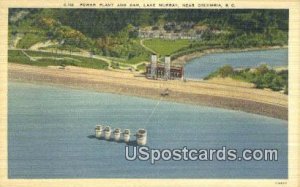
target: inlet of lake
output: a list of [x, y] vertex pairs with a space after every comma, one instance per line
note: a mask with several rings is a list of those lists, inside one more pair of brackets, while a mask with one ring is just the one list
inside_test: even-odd
[[251, 68], [256, 67], [262, 64], [268, 65], [272, 67], [282, 67], [280, 66], [288, 67], [288, 49], [275, 49], [273, 50], [265, 50], [242, 52], [234, 52], [214, 53], [208, 54], [198, 58], [193, 59], [186, 64], [184, 68], [185, 78], [190, 79], [203, 79], [211, 73], [215, 71], [219, 68], [225, 65], [230, 65], [235, 68], [247, 68], [247, 67]]
[[[9, 82], [8, 107], [8, 175], [10, 179], [21, 178], [29, 179], [60, 178], [199, 178], [211, 179], [215, 178], [262, 179], [286, 179], [288, 175], [288, 122], [283, 120], [243, 112], [217, 108], [184, 104], [120, 95], [34, 84]], [[179, 149], [185, 147], [192, 149], [221, 149], [224, 145], [228, 149], [237, 149], [240, 157], [242, 149], [278, 149], [278, 161], [215, 161], [158, 161], [152, 166], [149, 161], [126, 161], [125, 156], [125, 144], [111, 141], [99, 140], [93, 137], [96, 124], [109, 125], [113, 128], [130, 129], [133, 133], [139, 128], [145, 128], [148, 132], [148, 147], [156, 149]]]

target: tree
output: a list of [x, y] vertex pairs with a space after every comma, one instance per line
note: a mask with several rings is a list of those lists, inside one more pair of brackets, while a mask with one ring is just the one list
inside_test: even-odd
[[234, 69], [231, 67], [233, 66], [227, 65], [224, 66], [219, 69], [219, 72], [220, 76], [224, 78], [224, 77], [228, 77], [228, 76], [233, 74], [234, 73]]
[[263, 75], [269, 71], [268, 66], [265, 64], [260, 65], [257, 69], [256, 67], [256, 74], [259, 75]]

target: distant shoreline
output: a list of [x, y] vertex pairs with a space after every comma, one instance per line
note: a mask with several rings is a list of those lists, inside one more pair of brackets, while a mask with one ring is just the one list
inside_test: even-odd
[[[145, 77], [138, 77], [131, 73], [99, 70], [67, 66], [64, 70], [52, 67], [38, 67], [34, 66], [9, 63], [9, 80], [12, 81], [36, 83], [40, 84], [57, 85], [72, 88], [127, 95], [155, 99], [161, 99], [174, 102], [223, 108], [228, 109], [242, 111], [271, 117], [286, 120], [288, 119], [288, 112], [287, 95], [272, 91], [255, 89], [248, 86], [233, 84], [223, 84], [219, 82], [199, 81], [190, 81], [184, 82], [179, 80], [167, 81], [146, 79]], [[167, 87], [170, 91], [170, 95], [162, 98], [161, 94]]]
[[201, 51], [199, 51], [184, 55], [178, 57], [171, 62], [178, 65], [184, 65], [188, 63], [192, 60], [196, 58], [199, 58], [205, 55], [211, 54], [222, 53], [231, 53], [246, 52], [257, 51], [268, 50], [287, 49], [288, 49], [288, 46], [286, 45], [284, 46], [272, 46], [256, 47], [241, 49], [237, 48], [225, 49], [220, 48], [214, 49], [209, 49]]

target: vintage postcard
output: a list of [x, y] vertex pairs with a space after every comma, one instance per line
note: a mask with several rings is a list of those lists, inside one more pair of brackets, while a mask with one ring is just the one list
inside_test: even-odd
[[299, 186], [299, 119], [300, 63], [299, 52], [300, 14], [298, 1], [155, 1], [89, 1], [85, 0], [53, 1], [17, 1], [1, 0], [1, 43], [0, 49], [1, 121], [0, 186], [220, 186]]

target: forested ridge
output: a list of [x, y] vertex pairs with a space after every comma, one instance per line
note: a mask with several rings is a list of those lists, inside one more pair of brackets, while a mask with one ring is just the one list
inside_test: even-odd
[[163, 31], [167, 33], [196, 33], [201, 31], [201, 40], [190, 40], [176, 43], [183, 46], [177, 46], [172, 49], [173, 45], [163, 41], [152, 40], [148, 40], [146, 44], [153, 47], [158, 41], [162, 46], [156, 50], [169, 48], [170, 50], [166, 52], [162, 51], [155, 51], [159, 54], [173, 55], [174, 57], [202, 49], [218, 47], [219, 48], [239, 48], [269, 46], [280, 46], [287, 45], [288, 37], [288, 10], [270, 9], [266, 10], [262, 9], [250, 10], [245, 9], [241, 10], [231, 9], [216, 10], [202, 9], [162, 9], [158, 10], [152, 9], [42, 9], [9, 9], [9, 36], [11, 42], [20, 35], [20, 39], [16, 47], [21, 48], [28, 48], [38, 42], [50, 41], [56, 41], [56, 45], [47, 47], [74, 51], [82, 49], [87, 50], [100, 55], [118, 57], [126, 60], [130, 63], [135, 63], [148, 58], [149, 52], [140, 46], [140, 38], [138, 34], [141, 29], [147, 29], [151, 31]]
[[[236, 32], [255, 33], [271, 32], [271, 30], [277, 29], [286, 32], [288, 31], [288, 10], [227, 10], [203, 10], [199, 9], [189, 10], [141, 10], [137, 9], [129, 10], [121, 9], [117, 10], [81, 9], [77, 10], [71, 9], [27, 9], [30, 13], [24, 18], [35, 19], [45, 17], [55, 19], [65, 25], [80, 31], [90, 37], [95, 38], [111, 35], [115, 35], [123, 29], [129, 24], [136, 26], [142, 26], [155, 25], [162, 22], [172, 22], [170, 21], [181, 22], [189, 21], [197, 23], [202, 22], [207, 23], [214, 27], [222, 29], [230, 28], [236, 30]], [[21, 9], [10, 9], [10, 16], [14, 16], [16, 12], [23, 10]]]

